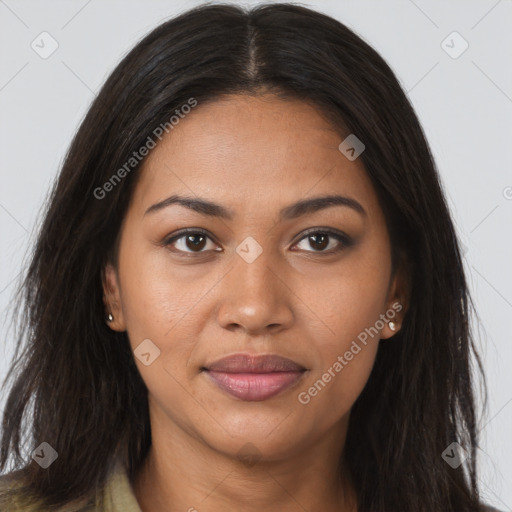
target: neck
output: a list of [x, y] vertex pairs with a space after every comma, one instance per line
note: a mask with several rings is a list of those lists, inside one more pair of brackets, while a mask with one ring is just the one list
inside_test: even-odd
[[262, 460], [244, 462], [235, 457], [220, 453], [177, 428], [171, 433], [152, 428], [152, 445], [144, 462], [136, 473], [132, 484], [136, 497], [143, 512], [176, 512], [180, 511], [199, 512], [205, 510], [213, 512], [237, 509], [242, 504], [245, 512], [289, 512], [299, 510], [321, 510], [327, 512], [357, 512], [356, 496], [347, 471], [341, 468], [339, 461], [347, 431], [338, 425], [315, 443], [282, 460]]

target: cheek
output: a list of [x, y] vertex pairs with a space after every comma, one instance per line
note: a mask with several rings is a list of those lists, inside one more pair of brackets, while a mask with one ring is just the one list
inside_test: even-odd
[[[174, 417], [174, 412], [168, 408], [170, 403], [178, 410], [182, 410], [190, 400], [189, 393], [184, 391], [185, 373], [189, 371], [187, 364], [194, 348], [196, 338], [190, 330], [190, 322], [194, 320], [194, 306], [201, 295], [200, 285], [186, 285], [182, 278], [177, 278], [170, 275], [170, 266], [163, 265], [153, 257], [146, 255], [139, 249], [135, 249], [120, 262], [120, 279], [124, 278], [121, 298], [127, 333], [134, 355], [134, 360], [141, 376], [149, 391], [149, 397], [158, 405], [157, 409], [166, 411], [167, 416]], [[143, 356], [150, 353], [149, 359]], [[174, 421], [180, 422], [177, 416]]]
[[323, 410], [328, 423], [348, 412], [363, 389], [371, 373], [379, 345], [380, 332], [384, 325], [380, 315], [385, 313], [390, 268], [385, 259], [381, 263], [362, 256], [355, 258], [333, 277], [332, 273], [324, 279], [317, 280], [317, 285], [314, 289], [310, 288], [308, 297], [312, 308], [319, 312], [326, 327], [321, 336], [311, 334], [311, 339], [315, 341], [313, 365], [309, 379], [299, 391], [304, 394], [298, 396], [299, 403]]
[[[362, 250], [348, 258], [340, 265], [327, 272], [318, 273], [313, 280], [307, 280], [303, 285], [302, 296], [306, 298], [306, 303], [324, 323], [326, 335], [324, 343], [327, 353], [343, 350], [354, 339], [367, 328], [374, 326], [386, 307], [389, 282], [390, 278], [390, 266], [384, 257], [380, 262], [377, 258], [365, 257]], [[379, 332], [382, 328], [382, 323], [378, 323]]]
[[297, 394], [298, 402], [316, 411], [326, 428], [348, 413], [367, 383], [369, 377], [374, 364], [379, 344], [379, 331], [377, 323], [379, 318], [379, 309], [368, 305], [363, 302], [354, 301], [349, 308], [339, 315], [339, 319], [334, 325], [337, 334], [324, 339], [318, 339], [314, 351], [314, 356], [315, 363], [311, 370], [309, 377]]
[[[153, 247], [146, 247], [141, 243], [130, 243], [128, 235], [125, 241], [130, 250], [120, 251], [119, 266], [119, 276], [122, 284], [121, 298], [127, 333], [139, 371], [147, 386], [155, 397], [165, 396], [169, 404], [183, 399], [183, 389], [179, 384], [198, 371], [189, 362], [207, 318], [204, 309], [208, 292], [219, 277], [203, 275], [199, 276], [192, 266], [171, 264], [164, 250], [157, 250]], [[150, 365], [145, 365], [143, 359], [137, 357], [144, 347], [143, 342], [147, 344], [150, 352], [158, 354]]]
[[298, 398], [299, 402], [318, 411], [323, 411], [319, 415], [325, 425], [333, 424], [348, 413], [366, 385], [372, 369], [377, 351], [378, 341], [366, 347], [358, 342], [342, 354], [336, 355], [331, 364], [310, 379], [309, 386]]
[[131, 249], [120, 252], [119, 270], [120, 280], [122, 284], [121, 295], [124, 316], [128, 333], [134, 342], [141, 337], [153, 337], [161, 342], [188, 314], [207, 291], [208, 282], [196, 274], [191, 273], [192, 268], [185, 265], [178, 265], [169, 262], [164, 249], [156, 249], [144, 241], [140, 243], [132, 243], [127, 234], [126, 246]]

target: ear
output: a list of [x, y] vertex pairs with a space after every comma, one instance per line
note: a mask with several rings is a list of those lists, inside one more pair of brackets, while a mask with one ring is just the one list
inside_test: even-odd
[[391, 281], [387, 298], [386, 309], [384, 313], [385, 319], [385, 324], [381, 332], [381, 339], [387, 339], [397, 334], [402, 327], [404, 318], [409, 305], [410, 287], [410, 273], [403, 265], [401, 268], [396, 271]]
[[[122, 310], [118, 275], [115, 268], [111, 263], [107, 263], [103, 269], [102, 274], [103, 300], [106, 309], [105, 314], [106, 321], [110, 328], [115, 331], [124, 332], [126, 328], [124, 317]], [[108, 320], [109, 314], [114, 318], [110, 321]]]

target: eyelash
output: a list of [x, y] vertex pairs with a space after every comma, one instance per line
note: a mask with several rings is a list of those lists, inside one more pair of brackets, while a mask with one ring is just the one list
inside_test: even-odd
[[[298, 244], [312, 235], [317, 234], [325, 235], [338, 241], [339, 243], [337, 247], [333, 249], [316, 251], [315, 250], [305, 251], [309, 253], [331, 255], [339, 252], [353, 245], [353, 240], [348, 236], [342, 232], [328, 228], [311, 228], [304, 233], [303, 235], [294, 245]], [[204, 235], [212, 241], [214, 241], [208, 232], [200, 228], [188, 228], [163, 241], [163, 245], [167, 247], [172, 245], [176, 241], [181, 239], [189, 235]], [[171, 249], [172, 251], [181, 255], [188, 255], [203, 254], [209, 252], [204, 250], [198, 251], [184, 251], [177, 249]], [[221, 252], [216, 250], [213, 252]]]

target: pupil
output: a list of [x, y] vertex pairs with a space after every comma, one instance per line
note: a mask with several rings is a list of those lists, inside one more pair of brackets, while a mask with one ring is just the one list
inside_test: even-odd
[[[191, 235], [187, 236], [187, 242], [191, 242], [193, 245], [193, 247], [188, 246], [190, 247], [188, 248], [202, 249], [204, 245], [205, 238], [204, 235]], [[202, 239], [202, 240], [198, 242], [194, 242], [193, 239], [197, 239], [198, 238]]]
[[[327, 240], [329, 235], [321, 234], [310, 235], [310, 240], [317, 238], [322, 238], [323, 240], [319, 243], [315, 242], [311, 245], [316, 249], [320, 249], [319, 250], [323, 249], [328, 245]], [[315, 247], [316, 244], [316, 246], [320, 245], [320, 247]]]

